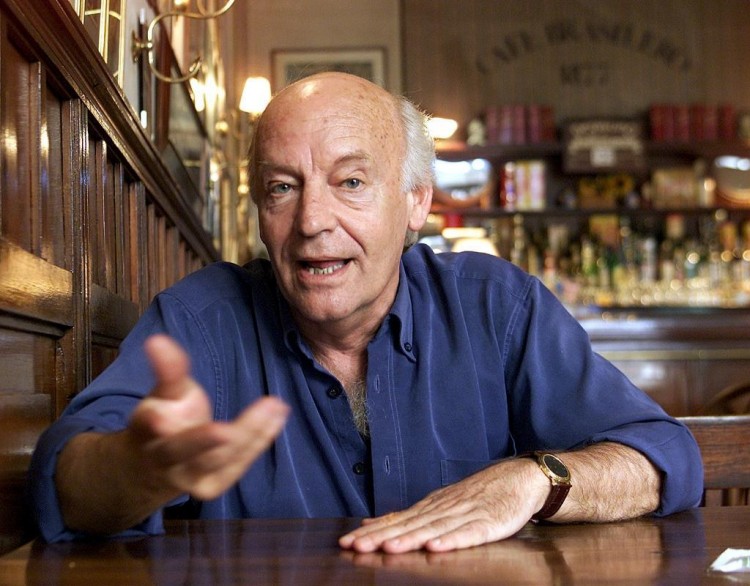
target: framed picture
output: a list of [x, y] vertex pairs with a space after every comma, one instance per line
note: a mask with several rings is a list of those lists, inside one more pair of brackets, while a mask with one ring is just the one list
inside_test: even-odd
[[281, 49], [272, 51], [272, 82], [275, 92], [292, 82], [313, 74], [325, 71], [336, 71], [354, 74], [385, 87], [385, 48], [379, 47], [372, 48], [340, 49], [291, 50]]

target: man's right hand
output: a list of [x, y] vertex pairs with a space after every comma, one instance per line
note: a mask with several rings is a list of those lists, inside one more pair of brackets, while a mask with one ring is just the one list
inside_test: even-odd
[[137, 524], [154, 511], [179, 495], [188, 493], [198, 499], [205, 500], [217, 497], [237, 482], [247, 469], [272, 443], [284, 426], [289, 408], [278, 399], [271, 397], [262, 398], [245, 409], [235, 420], [228, 422], [213, 422], [211, 405], [202, 387], [189, 375], [189, 358], [177, 343], [163, 335], [154, 335], [146, 341], [145, 350], [153, 367], [157, 383], [149, 395], [143, 399], [132, 413], [128, 428], [113, 434], [84, 433], [72, 439], [61, 453], [58, 462], [56, 480], [63, 516], [69, 528], [92, 533], [113, 533]]

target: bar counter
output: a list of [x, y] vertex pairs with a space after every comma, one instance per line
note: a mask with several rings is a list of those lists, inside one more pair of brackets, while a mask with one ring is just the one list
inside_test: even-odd
[[661, 519], [645, 518], [626, 522], [596, 525], [528, 525], [510, 539], [466, 550], [436, 554], [422, 551], [397, 555], [357, 554], [339, 549], [336, 538], [359, 523], [355, 519], [196, 521], [168, 521], [164, 536], [118, 540], [105, 540], [48, 545], [36, 540], [0, 558], [0, 586], [72, 584], [109, 585], [185, 585], [263, 584], [294, 585], [355, 584], [359, 586], [389, 584], [414, 586], [432, 584], [599, 584], [613, 582], [620, 584], [725, 584], [744, 576], [750, 583], [750, 574], [725, 575], [708, 571], [712, 561], [727, 548], [750, 548], [750, 507], [717, 507], [692, 510]]

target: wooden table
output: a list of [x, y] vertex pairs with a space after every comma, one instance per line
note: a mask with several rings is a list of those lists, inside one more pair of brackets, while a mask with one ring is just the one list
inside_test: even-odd
[[25, 584], [116, 585], [194, 585], [251, 584], [314, 585], [451, 584], [600, 584], [613, 581], [622, 584], [695, 584], [732, 583], [729, 577], [707, 572], [709, 564], [727, 547], [750, 548], [750, 507], [696, 509], [664, 519], [648, 519], [601, 525], [529, 525], [513, 538], [473, 549], [441, 554], [418, 552], [398, 555], [356, 554], [338, 549], [336, 538], [358, 523], [351, 519], [202, 521], [169, 521], [165, 536], [135, 539], [57, 544], [30, 543], [0, 558], [0, 586]]

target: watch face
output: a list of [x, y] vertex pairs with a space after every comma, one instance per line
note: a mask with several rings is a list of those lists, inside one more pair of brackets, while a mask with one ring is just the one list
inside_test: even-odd
[[551, 472], [562, 479], [569, 479], [569, 472], [567, 468], [560, 459], [550, 454], [546, 454], [542, 456], [542, 458], [544, 463]]

